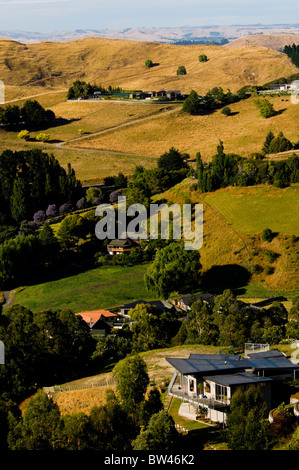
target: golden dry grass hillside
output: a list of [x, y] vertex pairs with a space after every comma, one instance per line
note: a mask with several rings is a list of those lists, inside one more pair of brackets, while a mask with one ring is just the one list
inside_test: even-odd
[[230, 105], [232, 115], [228, 117], [224, 116], [219, 110], [209, 115], [201, 116], [192, 116], [180, 110], [171, 114], [162, 114], [159, 118], [141, 122], [137, 122], [129, 127], [75, 142], [70, 146], [95, 149], [123, 151], [138, 154], [159, 156], [173, 146], [181, 151], [189, 153], [191, 158], [195, 157], [196, 152], [200, 151], [204, 160], [209, 160], [215, 153], [220, 138], [223, 142], [227, 153], [233, 152], [245, 157], [252, 153], [261, 151], [267, 133], [271, 130], [276, 135], [281, 131], [293, 142], [297, 142], [299, 138], [298, 124], [299, 112], [299, 106], [293, 105], [289, 97], [277, 97], [269, 98], [278, 114], [268, 119], [262, 118], [255, 104], [255, 97]]
[[[0, 77], [7, 86], [8, 99], [20, 98], [22, 91], [24, 96], [37, 94], [52, 88], [67, 88], [74, 80], [79, 79], [105, 85], [111, 84], [126, 89], [179, 89], [184, 93], [189, 93], [192, 88], [203, 94], [215, 86], [221, 86], [225, 89], [230, 88], [233, 92], [247, 84], [263, 84], [280, 76], [289, 76], [297, 70], [287, 56], [276, 51], [259, 47], [232, 47], [191, 45], [181, 46], [157, 43], [148, 43], [98, 38], [88, 38], [65, 43], [43, 42], [35, 44], [22, 44], [15, 41], [4, 39], [0, 39]], [[185, 65], [188, 75], [177, 77], [176, 72], [179, 65]], [[203, 53], [207, 54], [209, 61], [205, 63], [199, 63], [198, 56]], [[145, 67], [145, 59], [151, 59], [155, 65], [150, 70]]]
[[236, 39], [224, 46], [227, 48], [261, 46], [259, 47], [264, 47], [278, 51], [282, 51], [285, 45], [299, 44], [299, 34], [256, 34], [258, 35], [253, 35]]

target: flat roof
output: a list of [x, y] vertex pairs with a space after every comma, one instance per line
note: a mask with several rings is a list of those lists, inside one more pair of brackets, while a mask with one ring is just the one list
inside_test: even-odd
[[273, 380], [266, 377], [262, 377], [254, 376], [249, 373], [238, 373], [234, 374], [220, 375], [208, 376], [204, 376], [203, 379], [205, 380], [209, 380], [217, 384], [227, 386], [236, 385], [249, 384], [253, 383], [257, 384], [258, 383], [270, 382]]
[[250, 366], [249, 362], [245, 359], [238, 356], [228, 355], [190, 354], [189, 358], [185, 359], [179, 358], [166, 358], [167, 361], [177, 370], [183, 374], [206, 373], [218, 371], [241, 370], [245, 368]]
[[277, 351], [266, 351], [268, 352], [256, 353], [251, 354], [250, 357], [245, 358], [238, 355], [225, 355], [203, 354], [190, 354], [189, 358], [166, 358], [167, 362], [171, 364], [175, 369], [184, 375], [191, 374], [205, 374], [217, 372], [240, 371], [244, 371], [248, 369], [258, 370], [299, 369], [298, 365], [291, 362], [284, 354]]

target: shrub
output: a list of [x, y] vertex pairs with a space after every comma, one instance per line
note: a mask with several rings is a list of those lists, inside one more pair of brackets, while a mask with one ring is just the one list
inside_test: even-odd
[[199, 58], [199, 62], [207, 62], [208, 60], [207, 56], [205, 54], [201, 54], [200, 56], [199, 54], [198, 60]]
[[231, 115], [231, 109], [228, 107], [224, 107], [221, 112], [223, 115], [227, 116]]
[[28, 130], [23, 130], [19, 132], [18, 137], [18, 138], [23, 139], [26, 141], [28, 141], [30, 138], [30, 134]]
[[50, 134], [44, 133], [38, 133], [35, 138], [36, 138], [37, 141], [47, 142], [50, 138]]
[[177, 70], [177, 75], [185, 75], [187, 74], [185, 66], [181, 65], [183, 66], [179, 66]]
[[266, 275], [270, 275], [274, 274], [275, 269], [271, 266], [267, 266], [264, 270], [264, 274]]
[[266, 250], [265, 253], [267, 259], [269, 263], [273, 263], [277, 258], [279, 255], [276, 253], [270, 250]]
[[263, 241], [266, 241], [271, 242], [273, 238], [273, 233], [271, 229], [267, 228], [263, 230], [261, 237]]
[[145, 66], [148, 68], [149, 68], [153, 67], [153, 63], [151, 59], [147, 59], [145, 62]]

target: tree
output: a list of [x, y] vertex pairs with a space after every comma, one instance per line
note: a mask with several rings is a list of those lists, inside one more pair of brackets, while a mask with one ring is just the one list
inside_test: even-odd
[[269, 152], [269, 148], [271, 143], [275, 136], [272, 131], [269, 131], [266, 137], [262, 150], [263, 154], [268, 154]]
[[131, 331], [132, 331], [133, 337], [132, 336], [134, 350], [138, 352], [150, 349], [167, 347], [170, 343], [173, 336], [177, 333], [179, 324], [178, 320], [172, 315], [167, 312], [160, 313], [156, 307], [149, 304], [139, 304], [133, 309], [131, 309], [129, 315], [134, 321]]
[[223, 108], [221, 112], [222, 114], [226, 116], [230, 116], [231, 114], [231, 110], [230, 108], [226, 106], [226, 107]]
[[47, 209], [46, 212], [47, 217], [56, 217], [58, 214], [58, 210], [56, 204], [50, 204]]
[[63, 447], [64, 450], [89, 450], [93, 448], [93, 439], [94, 437], [89, 416], [82, 412], [77, 412], [70, 415], [66, 415], [62, 417], [63, 425], [63, 438], [64, 442]]
[[153, 415], [160, 412], [163, 408], [163, 403], [161, 399], [161, 395], [158, 389], [156, 387], [152, 389], [151, 389], [148, 395], [146, 400], [143, 402], [141, 410], [141, 420], [144, 427], [148, 426], [150, 420]]
[[153, 67], [153, 63], [151, 59], [147, 59], [145, 62], [145, 66], [148, 68], [149, 68]]
[[43, 222], [46, 218], [46, 214], [45, 211], [41, 210], [40, 210], [36, 212], [33, 217], [34, 222], [37, 223]]
[[270, 143], [268, 149], [268, 153], [271, 154], [287, 151], [292, 149], [293, 147], [292, 143], [286, 138], [282, 132], [280, 132], [278, 136], [273, 138]]
[[103, 194], [100, 188], [96, 187], [89, 187], [86, 192], [86, 199], [87, 203], [91, 205], [95, 204], [99, 204], [103, 199]]
[[196, 115], [200, 113], [200, 105], [198, 93], [194, 90], [191, 90], [190, 94], [189, 95], [186, 99], [183, 104], [182, 111], [192, 115]]
[[119, 393], [122, 405], [127, 412], [132, 416], [137, 423], [139, 419], [140, 407], [144, 399], [148, 384], [149, 384], [149, 378], [145, 361], [138, 355], [132, 356], [125, 359], [116, 365], [114, 371], [116, 378], [116, 388]]
[[57, 235], [58, 238], [65, 247], [69, 247], [78, 244], [79, 240], [85, 238], [86, 234], [87, 227], [87, 223], [86, 219], [82, 217], [78, 214], [70, 214], [65, 217], [61, 223]]
[[136, 436], [138, 432], [137, 428], [131, 416], [129, 416], [127, 409], [120, 401], [116, 395], [112, 390], [108, 389], [106, 392], [106, 404], [100, 407], [93, 408], [90, 413], [90, 422], [93, 434], [93, 445], [94, 449], [107, 452], [112, 451], [121, 452], [131, 450], [131, 442]]
[[262, 117], [267, 119], [275, 115], [276, 114], [276, 110], [275, 112], [272, 102], [271, 104], [270, 101], [266, 99], [258, 99], [254, 102], [255, 104], [259, 110]]
[[196, 250], [185, 250], [183, 242], [172, 242], [167, 246], [158, 251], [154, 261], [148, 270], [145, 276], [145, 282], [148, 290], [154, 290], [161, 296], [167, 298], [171, 292], [177, 291], [180, 292], [198, 285], [200, 269], [201, 269], [200, 258], [200, 253]]
[[213, 321], [213, 311], [210, 305], [206, 304], [200, 298], [200, 300], [193, 302], [190, 309], [187, 314], [188, 320], [185, 325], [186, 331], [186, 335], [185, 342], [189, 344], [195, 344], [199, 343], [206, 344], [216, 344], [218, 337], [217, 327]]
[[158, 413], [154, 414], [151, 418], [148, 426], [145, 431], [142, 431], [133, 443], [133, 450], [144, 450], [158, 452], [168, 452], [174, 449], [178, 439], [178, 432], [176, 431], [175, 424], [172, 417], [164, 410], [162, 410]]
[[14, 183], [10, 202], [11, 208], [11, 213], [12, 217], [15, 221], [19, 223], [23, 220], [29, 219], [30, 210], [29, 203], [29, 190], [28, 185], [24, 179], [20, 177], [15, 179]]
[[200, 56], [199, 54], [198, 60], [199, 58], [199, 62], [207, 62], [208, 60], [207, 56], [205, 55], [207, 54], [201, 54]]
[[230, 410], [227, 420], [227, 436], [230, 450], [267, 450], [270, 446], [270, 442], [267, 421], [266, 423], [267, 409], [266, 404], [260, 388], [257, 386], [251, 386], [244, 391], [240, 388], [232, 395]]
[[5, 126], [15, 126], [19, 124], [20, 122], [20, 110], [18, 106], [14, 105], [13, 106], [9, 105], [4, 108], [0, 108], [0, 123]]
[[267, 229], [264, 229], [262, 233], [261, 238], [264, 241], [271, 242], [274, 236], [274, 235], [271, 229], [269, 228], [265, 228]]
[[292, 299], [292, 305], [290, 310], [289, 317], [290, 319], [295, 320], [298, 322], [299, 322], [299, 294]]
[[27, 126], [34, 128], [41, 126], [48, 122], [52, 121], [55, 117], [54, 113], [50, 110], [46, 111], [38, 101], [34, 100], [27, 100], [23, 106], [20, 111], [22, 119]]
[[277, 409], [273, 417], [273, 422], [269, 426], [269, 430], [270, 434], [273, 438], [277, 440], [281, 438], [285, 438], [294, 432], [297, 422], [296, 418], [292, 411], [288, 409], [282, 403]]
[[[61, 448], [62, 424], [58, 406], [44, 391], [40, 390], [36, 394], [29, 402], [24, 413], [23, 419], [18, 425], [19, 437], [14, 444], [13, 450], [38, 450], [42, 451], [57, 450]], [[12, 430], [16, 435], [16, 429]]]
[[186, 75], [187, 73], [185, 66], [182, 65], [178, 67], [177, 71], [177, 75]]
[[179, 170], [188, 168], [188, 165], [186, 161], [189, 155], [183, 154], [178, 150], [173, 147], [171, 147], [169, 151], [161, 155], [158, 160], [158, 168], [162, 169], [167, 172], [175, 171], [179, 171]]

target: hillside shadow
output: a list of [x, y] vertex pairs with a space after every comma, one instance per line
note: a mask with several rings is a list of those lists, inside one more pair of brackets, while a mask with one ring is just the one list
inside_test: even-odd
[[246, 286], [249, 282], [251, 278], [250, 272], [245, 268], [239, 265], [235, 264], [219, 266], [214, 266], [208, 270], [203, 274], [201, 282], [201, 286], [205, 291], [214, 292], [221, 292], [224, 290], [229, 289], [234, 290]]

